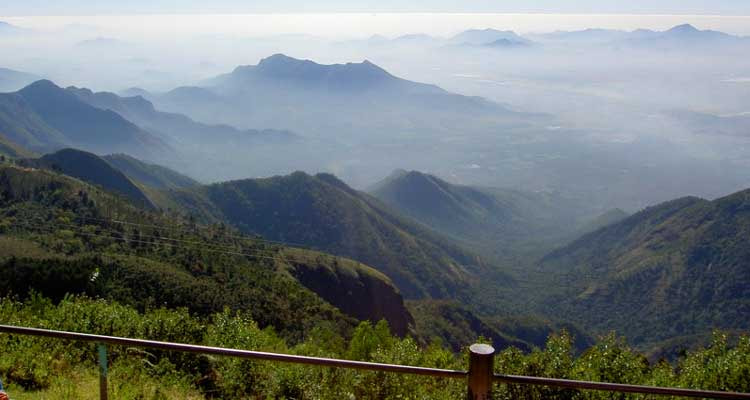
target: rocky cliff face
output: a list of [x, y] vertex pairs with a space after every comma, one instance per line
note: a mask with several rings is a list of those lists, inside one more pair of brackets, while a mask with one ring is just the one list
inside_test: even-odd
[[375, 270], [353, 261], [338, 258], [332, 263], [317, 263], [314, 259], [303, 263], [293, 262], [290, 272], [300, 283], [346, 314], [361, 320], [370, 320], [375, 322], [384, 319], [388, 322], [394, 334], [405, 336], [414, 324], [414, 319], [406, 308], [402, 297], [398, 290], [385, 275], [379, 273]]

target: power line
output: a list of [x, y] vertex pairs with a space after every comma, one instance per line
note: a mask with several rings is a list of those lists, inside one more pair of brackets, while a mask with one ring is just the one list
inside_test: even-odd
[[[287, 256], [280, 258], [267, 255], [274, 254], [273, 250], [267, 249], [252, 251], [237, 251], [234, 246], [212, 243], [205, 241], [194, 241], [154, 235], [143, 234], [139, 233], [139, 237], [152, 239], [156, 241], [150, 241], [132, 238], [120, 238], [112, 235], [122, 233], [99, 225], [92, 225], [105, 231], [111, 235], [100, 235], [81, 231], [85, 226], [68, 224], [57, 221], [48, 221], [44, 223], [75, 229], [77, 234], [83, 236], [104, 238], [117, 241], [150, 245], [157, 245], [188, 250], [201, 250], [214, 253], [272, 260], [287, 263], [291, 262], [302, 263], [307, 262]], [[584, 275], [556, 274], [555, 278], [567, 278], [565, 282], [544, 280], [536, 281], [525, 279], [513, 278], [511, 286], [498, 288], [498, 291], [510, 291], [520, 289], [526, 289], [533, 290], [554, 288], [561, 289], [584, 289], [592, 283], [586, 279], [593, 280], [602, 276], [596, 275]], [[76, 216], [82, 220], [87, 220], [176, 231], [195, 233], [189, 230], [169, 227], [164, 225], [146, 224], [136, 223], [127, 221]], [[224, 237], [234, 238], [246, 241], [279, 244], [288, 244], [283, 242], [278, 242], [237, 235], [225, 235]], [[41, 225], [36, 225], [26, 222], [27, 226], [41, 227]], [[195, 245], [197, 248], [180, 245], [181, 244]], [[54, 229], [46, 226], [43, 228], [52, 231]], [[167, 240], [178, 244], [165, 243]], [[570, 281], [577, 281], [581, 283], [575, 284]], [[314, 249], [304, 249], [315, 251]]]
[[[90, 220], [94, 221], [116, 223], [128, 225], [154, 228], [158, 228], [166, 230], [195, 233], [196, 230], [208, 230], [211, 228], [196, 225], [194, 229], [182, 228], [164, 225], [144, 224], [127, 221], [123, 221], [114, 219], [105, 219], [89, 217], [77, 216], [77, 218], [81, 218], [85, 220]], [[248, 235], [234, 235], [227, 233], [223, 233], [222, 236], [227, 238], [234, 239], [252, 240], [261, 242], [265, 242], [274, 244], [278, 244], [296, 247], [309, 248], [308, 244], [272, 240], [260, 238], [252, 237]]]
[[[202, 250], [222, 254], [261, 258], [277, 260], [283, 262], [293, 262], [304, 263], [304, 261], [299, 260], [289, 257], [283, 259], [276, 257], [272, 257], [265, 255], [274, 252], [269, 249], [248, 252], [246, 251], [237, 251], [231, 246], [219, 244], [213, 244], [206, 241], [200, 242], [153, 235], [139, 234], [139, 237], [155, 239], [155, 242], [130, 238], [122, 238], [111, 235], [122, 233], [97, 225], [93, 225], [111, 234], [104, 236], [81, 231], [84, 226], [68, 224], [57, 221], [47, 221], [44, 223], [75, 229], [77, 234], [84, 236], [105, 238], [113, 240], [122, 241], [131, 243], [161, 245], [188, 250]], [[574, 289], [586, 287], [586, 284], [575, 285], [571, 284], [561, 285], [561, 282], [553, 282], [549, 283], [542, 281], [532, 281], [520, 279], [513, 279], [514, 283], [524, 283], [521, 285], [515, 285], [502, 288], [498, 290], [531, 289], [547, 289], [551, 286], [563, 289]], [[125, 223], [126, 221], [99, 219], [88, 218], [88, 219], [106, 222]], [[169, 241], [186, 244], [192, 244], [199, 248], [193, 248], [182, 245], [167, 243], [163, 241]], [[143, 226], [159, 228], [159, 225], [154, 225], [131, 223], [127, 224], [137, 226]], [[252, 241], [255, 239], [239, 236], [233, 236], [247, 240]], [[52, 231], [52, 227], [44, 226], [44, 228]], [[567, 277], [573, 277], [570, 275], [563, 275]], [[27, 222], [27, 226], [33, 225]], [[307, 250], [316, 251], [311, 249], [304, 249]], [[37, 224], [37, 228], [41, 226]]]
[[[219, 244], [213, 244], [206, 241], [201, 242], [174, 238], [169, 237], [152, 235], [144, 234], [139, 233], [138, 236], [143, 237], [161, 240], [165, 240], [182, 243], [189, 244], [194, 244], [198, 245], [209, 246], [221, 249], [222, 248], [232, 250], [236, 248], [234, 246]], [[122, 232], [117, 231], [98, 225], [91, 225], [108, 232], [112, 234], [118, 234]], [[66, 224], [59, 222], [54, 222], [60, 225], [70, 227], [78, 229], [82, 229], [84, 226], [78, 225]]]
[[[269, 250], [250, 252], [231, 251], [205, 247], [197, 249], [182, 245], [155, 241], [149, 241], [84, 232], [81, 231], [81, 227], [75, 226], [75, 234], [82, 236], [92, 237], [96, 237], [128, 243], [133, 243], [157, 246], [157, 245], [186, 250], [200, 250], [213, 253], [276, 261], [283, 263], [296, 263], [305, 264], [306, 262], [292, 257], [282, 256], [284, 258], [267, 255], [273, 251]], [[31, 228], [35, 228], [41, 230], [46, 230], [50, 233], [55, 233], [55, 226], [49, 226], [56, 224], [71, 227], [71, 224], [64, 224], [56, 222], [47, 222], [48, 225], [37, 224], [22, 220], [21, 224]], [[627, 306], [638, 306], [643, 309], [649, 305], [634, 300], [628, 301], [618, 300], [616, 304]], [[525, 286], [516, 286], [515, 289], [548, 289], [550, 285], [540, 282], [536, 285]], [[669, 303], [667, 300], [650, 300], [649, 303], [657, 306]], [[562, 286], [555, 282], [558, 288], [565, 289], [573, 289], [573, 286]], [[504, 288], [508, 290], [512, 290], [515, 288]], [[533, 303], [540, 303], [536, 301]]]
[[[297, 259], [284, 257], [286, 258], [272, 257], [264, 254], [268, 254], [269, 253], [255, 252], [242, 252], [230, 251], [206, 248], [200, 249], [202, 250], [215, 253], [239, 256], [264, 259], [274, 260], [286, 263], [292, 262], [301, 263], [305, 263], [305, 262]], [[122, 238], [112, 236], [95, 234], [86, 232], [82, 232], [79, 230], [74, 233], [83, 236], [104, 238], [117, 241], [150, 245], [157, 245], [188, 250], [196, 250], [195, 248], [191, 248], [175, 244], [160, 242], [153, 242], [136, 239]], [[46, 230], [50, 233], [55, 233], [54, 227], [40, 225], [27, 222], [22, 222], [20, 223], [28, 227], [42, 230]]]

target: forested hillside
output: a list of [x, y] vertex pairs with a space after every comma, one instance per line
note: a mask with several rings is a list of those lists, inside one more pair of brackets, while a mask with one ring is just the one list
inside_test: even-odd
[[743, 191], [712, 201], [695, 198], [683, 198], [648, 208], [621, 221], [586, 235], [569, 245], [545, 256], [540, 267], [551, 276], [549, 293], [553, 295], [543, 305], [566, 319], [579, 322], [597, 332], [616, 330], [637, 344], [656, 344], [668, 338], [677, 343], [691, 340], [676, 341], [677, 337], [707, 336], [713, 328], [744, 330], [750, 329], [749, 320], [744, 317], [750, 310], [750, 191]]
[[37, 159], [26, 159], [19, 161], [20, 165], [54, 170], [92, 184], [100, 186], [106, 190], [122, 195], [138, 206], [149, 208], [153, 208], [153, 204], [141, 189], [123, 173], [98, 156], [94, 154], [74, 149], [64, 149], [53, 153], [47, 154]]
[[[52, 171], [24, 169], [4, 165], [0, 168], [1, 254], [5, 279], [15, 284], [3, 286], [3, 294], [28, 295], [30, 289], [59, 300], [66, 293], [81, 293], [119, 301], [142, 310], [157, 305], [186, 308], [202, 316], [225, 309], [242, 310], [264, 327], [273, 327], [283, 336], [296, 341], [320, 323], [329, 324], [344, 335], [352, 326], [354, 319], [341, 313], [335, 306], [339, 305], [352, 317], [377, 321], [383, 318], [391, 322], [396, 333], [406, 334], [411, 319], [397, 291], [386, 277], [360, 263], [299, 249], [295, 250], [243, 236], [223, 226], [198, 225], [178, 217], [156, 214], [133, 206], [121, 198]], [[328, 297], [329, 292], [314, 293], [316, 279], [337, 279], [349, 282], [350, 289], [337, 297]], [[304, 282], [294, 279], [294, 275], [305, 276]]]
[[233, 181], [166, 193], [169, 201], [160, 205], [198, 216], [205, 221], [231, 224], [246, 233], [258, 234], [268, 239], [292, 243], [298, 243], [338, 255], [349, 257], [372, 266], [390, 277], [406, 298], [466, 296], [469, 286], [477, 277], [477, 273], [488, 269], [482, 260], [437, 234], [418, 224], [397, 215], [372, 197], [352, 189], [331, 174], [320, 174], [313, 176], [299, 172], [290, 175], [270, 178]]

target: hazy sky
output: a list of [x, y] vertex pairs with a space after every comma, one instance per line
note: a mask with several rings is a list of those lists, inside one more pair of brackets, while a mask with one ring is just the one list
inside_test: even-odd
[[480, 28], [510, 29], [520, 33], [547, 32], [558, 30], [574, 30], [592, 27], [631, 30], [639, 28], [665, 30], [679, 24], [690, 23], [701, 29], [712, 29], [750, 37], [750, 17], [745, 16], [709, 15], [697, 15], [555, 14], [438, 13], [321, 13], [269, 14], [257, 13], [253, 14], [189, 14], [173, 15], [163, 14], [83, 16], [48, 16], [0, 17], [6, 21], [25, 28], [54, 32], [74, 27], [74, 31], [90, 36], [152, 38], [163, 38], [208, 35], [262, 36], [278, 34], [309, 34], [332, 38], [363, 38], [375, 34], [394, 36], [411, 33], [424, 33], [441, 36], [451, 36], [465, 29]]
[[554, 13], [617, 13], [750, 15], [750, 1], [745, 0], [522, 0], [308, 0], [148, 0], [4, 0], [0, 2], [0, 16], [46, 15], [80, 15], [150, 13], [202, 13], [305, 12], [496, 12], [500, 13], [527, 12]]

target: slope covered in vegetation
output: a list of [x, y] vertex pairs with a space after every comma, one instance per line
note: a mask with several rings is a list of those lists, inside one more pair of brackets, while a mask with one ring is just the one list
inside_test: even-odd
[[331, 253], [352, 258], [372, 266], [391, 278], [407, 298], [432, 297], [452, 297], [461, 295], [478, 272], [486, 268], [480, 259], [441, 236], [412, 221], [399, 216], [370, 196], [354, 190], [332, 175], [322, 174], [311, 176], [299, 171], [290, 175], [263, 179], [251, 179], [221, 183], [179, 191], [172, 191], [166, 194], [171, 201], [160, 205], [193, 214], [204, 220], [230, 224], [247, 233], [255, 233], [269, 239], [305, 245]]
[[[175, 216], [162, 215], [136, 208], [123, 199], [81, 182], [48, 170], [28, 170], [11, 166], [0, 167], [0, 254], [3, 276], [15, 285], [3, 287], [4, 293], [24, 296], [34, 290], [58, 299], [66, 293], [82, 293], [116, 300], [143, 310], [156, 305], [185, 307], [201, 316], [227, 308], [245, 311], [263, 327], [272, 327], [289, 339], [298, 340], [317, 325], [328, 324], [345, 335], [354, 321], [295, 279], [290, 271], [312, 270], [306, 275], [313, 277], [324, 267], [328, 277], [347, 276], [352, 283], [348, 296], [360, 299], [360, 308], [346, 309], [356, 318], [393, 321], [400, 334], [406, 334], [410, 318], [397, 291], [386, 278], [365, 265], [300, 249], [296, 250], [243, 236], [223, 226], [202, 226]], [[367, 275], [369, 284], [379, 279], [377, 296], [356, 279]], [[339, 306], [350, 306], [351, 299], [343, 296]]]
[[76, 149], [64, 149], [53, 153], [47, 154], [37, 159], [26, 159], [21, 161], [20, 165], [52, 169], [92, 184], [100, 186], [106, 190], [122, 195], [138, 206], [149, 208], [153, 207], [152, 203], [144, 192], [122, 172], [97, 155]]
[[564, 317], [600, 332], [614, 329], [626, 335], [635, 343], [643, 344], [692, 335], [706, 335], [714, 328], [746, 330], [750, 328], [750, 321], [745, 317], [750, 311], [750, 191], [743, 191], [713, 201], [691, 198], [683, 198], [648, 208], [621, 221], [586, 235], [569, 245], [546, 256], [540, 267], [556, 280], [548, 284], [552, 295], [543, 305]]
[[[223, 311], [199, 320], [183, 310], [156, 308], [143, 312], [112, 302], [83, 298], [67, 297], [56, 305], [37, 295], [24, 302], [0, 299], [0, 323], [53, 329], [275, 352], [452, 369], [467, 369], [466, 357], [457, 356], [435, 344], [422, 348], [413, 339], [392, 337], [386, 323], [358, 325], [348, 341], [326, 328], [315, 328], [297, 345], [289, 345], [272, 330], [262, 329], [245, 314]], [[338, 400], [344, 398], [371, 399], [459, 399], [465, 396], [466, 384], [464, 379], [445, 379], [265, 362], [109, 346], [110, 370], [110, 398], [119, 399], [303, 398]], [[750, 363], [750, 338], [744, 336], [731, 346], [726, 335], [717, 333], [709, 347], [689, 353], [674, 366], [663, 362], [652, 364], [628, 347], [621, 338], [607, 336], [576, 357], [569, 337], [564, 334], [551, 336], [544, 348], [526, 354], [513, 346], [500, 352], [495, 363], [495, 373], [732, 391], [750, 391], [747, 368]], [[12, 398], [79, 399], [96, 398], [97, 367], [96, 347], [92, 344], [5, 335], [0, 335], [3, 356], [0, 360], [0, 374]], [[496, 384], [494, 388], [495, 399], [611, 399], [614, 394], [537, 386]]]

